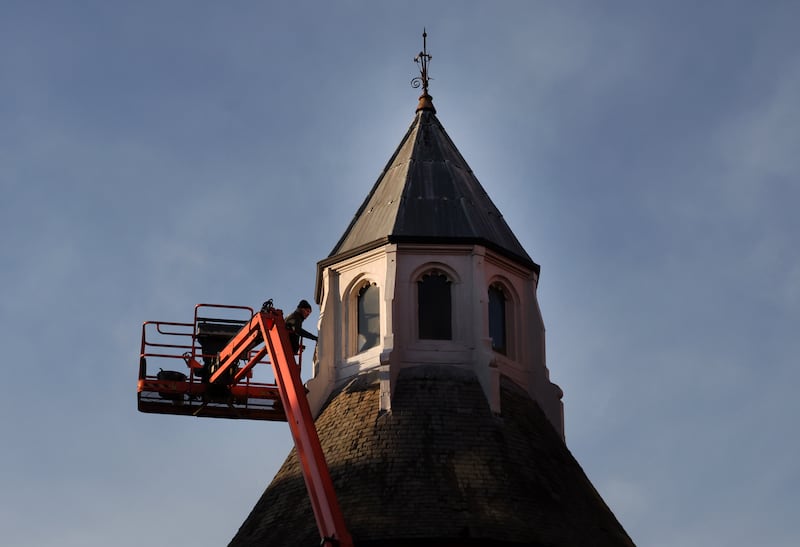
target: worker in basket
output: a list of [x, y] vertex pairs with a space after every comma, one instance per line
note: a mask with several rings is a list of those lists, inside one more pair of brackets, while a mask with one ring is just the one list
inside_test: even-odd
[[318, 337], [303, 329], [302, 325], [304, 321], [312, 312], [312, 308], [308, 301], [303, 299], [298, 304], [296, 310], [285, 318], [285, 324], [288, 332], [291, 345], [294, 354], [299, 354], [304, 347], [300, 343], [300, 338], [307, 338], [316, 341]]

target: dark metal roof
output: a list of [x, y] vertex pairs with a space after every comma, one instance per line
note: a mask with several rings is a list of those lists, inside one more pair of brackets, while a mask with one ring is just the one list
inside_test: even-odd
[[[458, 547], [495, 545], [540, 547], [579, 546], [633, 546], [632, 542], [534, 400], [511, 381], [501, 379], [502, 416], [493, 415], [475, 374], [448, 366], [422, 366], [400, 370], [391, 412], [379, 412], [379, 387], [376, 377], [360, 376], [333, 394], [316, 423], [343, 513], [356, 547], [429, 545]], [[318, 545], [319, 539], [296, 453], [294, 449], [232, 541], [229, 547], [297, 547]]]
[[484, 245], [538, 272], [539, 268], [532, 260], [517, 239], [438, 120], [432, 105], [419, 109], [405, 136], [342, 237], [322, 265], [326, 265], [339, 259], [387, 243], [467, 243]]

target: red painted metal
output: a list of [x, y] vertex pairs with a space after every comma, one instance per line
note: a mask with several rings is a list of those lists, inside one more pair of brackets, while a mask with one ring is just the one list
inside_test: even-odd
[[[238, 364], [244, 354], [248, 352], [250, 348], [259, 343], [264, 337], [261, 315], [266, 315], [263, 311], [253, 317], [248, 324], [241, 329], [219, 353], [219, 366], [215, 373], [209, 378], [209, 383], [213, 384], [218, 382], [228, 374], [231, 367]], [[250, 370], [257, 362], [267, 355], [267, 350], [264, 346], [256, 355], [257, 359], [249, 359], [244, 368], [239, 371], [243, 373]]]
[[[295, 361], [288, 335], [281, 312], [277, 310], [269, 316], [262, 312], [258, 317], [262, 324], [262, 331], [266, 347], [268, 347], [284, 407], [303, 470], [303, 474], [319, 530], [322, 538], [334, 538], [341, 547], [352, 547], [352, 540], [345, 525], [343, 515], [339, 506], [305, 392], [300, 376], [300, 369]], [[271, 319], [274, 323], [271, 329], [267, 325]]]
[[[324, 545], [352, 547], [353, 543], [339, 506], [300, 375], [300, 367], [294, 356], [281, 310], [271, 308], [254, 314], [251, 308], [202, 304], [195, 307], [195, 323], [147, 322], [143, 324], [138, 388], [139, 410], [143, 412], [218, 417], [288, 421], [295, 444], [317, 524]], [[204, 355], [198, 344], [199, 324], [204, 321], [233, 321], [199, 317], [198, 310], [206, 307], [249, 312], [250, 318], [217, 355]], [[166, 377], [147, 375], [147, 358], [182, 359], [189, 369], [189, 376], [173, 371]], [[275, 383], [267, 383], [250, 381], [256, 364], [271, 364]], [[212, 375], [204, 382], [195, 375], [205, 367], [198, 362], [212, 360], [216, 366]], [[149, 328], [161, 337], [169, 337], [173, 343], [155, 342], [147, 337]]]

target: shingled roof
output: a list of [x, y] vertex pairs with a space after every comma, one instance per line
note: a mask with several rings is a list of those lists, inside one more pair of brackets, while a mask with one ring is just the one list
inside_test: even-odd
[[[379, 412], [377, 378], [363, 374], [333, 394], [316, 423], [344, 516], [357, 547], [429, 546], [631, 546], [632, 542], [533, 399], [510, 381], [501, 381], [503, 414], [494, 415], [474, 374], [456, 367], [427, 365], [401, 370], [390, 412]], [[297, 457], [294, 449], [229, 546], [297, 547], [318, 545], [319, 538]]]
[[322, 266], [387, 243], [430, 243], [443, 244], [464, 243], [484, 245], [538, 272], [539, 268], [532, 260], [513, 233], [438, 120], [429, 96], [423, 96], [418, 110], [408, 131], [345, 232], [326, 260], [321, 261]]

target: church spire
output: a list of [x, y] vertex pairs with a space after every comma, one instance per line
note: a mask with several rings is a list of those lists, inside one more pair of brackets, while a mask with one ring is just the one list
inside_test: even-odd
[[418, 64], [420, 69], [420, 76], [416, 77], [411, 80], [411, 84], [414, 89], [422, 87], [422, 91], [416, 111], [417, 112], [425, 110], [427, 111], [436, 112], [432, 102], [432, 96], [429, 96], [428, 89], [430, 78], [428, 74], [428, 64], [433, 57], [427, 51], [426, 40], [427, 42], [427, 33], [425, 29], [423, 31], [423, 50], [414, 58], [414, 62]]
[[427, 33], [423, 33], [423, 50], [414, 59], [420, 66], [420, 75], [410, 81], [413, 88], [423, 88], [416, 114], [407, 132], [344, 233], [328, 257], [319, 264], [317, 290], [321, 290], [322, 273], [329, 265], [387, 244], [476, 244], [486, 247], [539, 274], [539, 268], [525, 250], [437, 118], [428, 89], [430, 80], [428, 68], [431, 57], [426, 46]]
[[[530, 545], [633, 547], [633, 543], [564, 444], [562, 390], [550, 380], [545, 358], [545, 331], [537, 296], [539, 268], [523, 248], [436, 117], [429, 91], [427, 33], [423, 33], [423, 49], [415, 60], [421, 69], [411, 86], [423, 90], [413, 122], [330, 256], [318, 263], [316, 301], [320, 305], [319, 336], [312, 379], [306, 384], [318, 434], [347, 525], [357, 547]], [[228, 547], [312, 545], [320, 540], [300, 470], [298, 451], [293, 451]]]

